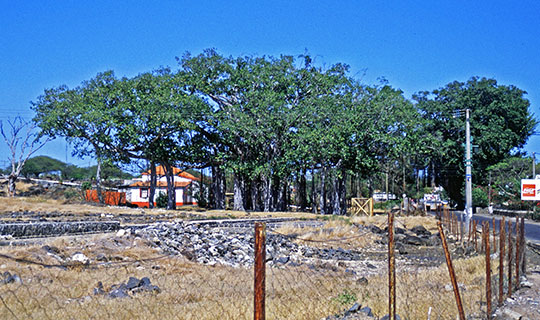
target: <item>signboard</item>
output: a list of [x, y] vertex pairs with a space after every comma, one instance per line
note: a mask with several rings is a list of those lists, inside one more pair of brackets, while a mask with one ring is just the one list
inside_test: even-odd
[[527, 200], [540, 201], [540, 180], [536, 179], [522, 179], [521, 182], [521, 200]]

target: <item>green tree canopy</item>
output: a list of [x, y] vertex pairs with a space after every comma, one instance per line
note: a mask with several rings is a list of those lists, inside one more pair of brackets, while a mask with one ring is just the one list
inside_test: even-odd
[[537, 123], [529, 109], [530, 103], [525, 97], [526, 92], [514, 86], [499, 85], [494, 79], [490, 79], [473, 77], [465, 83], [456, 81], [432, 92], [423, 92], [414, 96], [417, 106], [426, 121], [426, 131], [432, 140], [433, 148], [429, 155], [431, 171], [429, 173], [443, 185], [452, 199], [459, 203], [463, 203], [462, 195], [464, 164], [465, 118], [463, 110], [470, 109], [471, 136], [473, 144], [477, 146], [472, 156], [473, 164], [473, 183], [478, 184], [485, 184], [487, 179], [486, 168], [518, 153], [534, 130]]

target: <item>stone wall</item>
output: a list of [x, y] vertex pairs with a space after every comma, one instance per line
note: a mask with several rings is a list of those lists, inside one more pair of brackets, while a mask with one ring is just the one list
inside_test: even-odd
[[120, 222], [116, 221], [99, 222], [97, 221], [80, 221], [76, 222], [32, 222], [26, 223], [22, 222], [14, 223], [0, 223], [0, 236], [17, 238], [32, 237], [55, 236], [74, 234], [110, 232], [115, 231], [120, 229]]

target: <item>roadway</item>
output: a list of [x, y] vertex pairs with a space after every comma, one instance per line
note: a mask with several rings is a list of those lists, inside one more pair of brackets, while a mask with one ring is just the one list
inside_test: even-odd
[[[525, 236], [527, 241], [533, 242], [540, 245], [540, 223], [533, 221], [529, 219], [525, 219]], [[495, 215], [473, 214], [473, 220], [477, 221], [477, 223], [486, 221], [490, 221], [490, 229], [492, 228], [491, 223], [492, 219], [495, 218], [495, 223], [497, 232], [499, 230], [499, 226], [503, 216]], [[505, 221], [512, 221], [514, 227], [515, 226], [516, 218], [510, 217], [505, 217]], [[455, 214], [458, 215], [461, 220], [464, 213], [462, 211], [451, 211]], [[435, 213], [431, 212], [433, 214]]]

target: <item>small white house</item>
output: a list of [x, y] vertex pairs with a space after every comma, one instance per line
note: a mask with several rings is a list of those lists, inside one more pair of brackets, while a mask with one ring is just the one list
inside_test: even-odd
[[[196, 205], [197, 201], [192, 196], [198, 189], [198, 182], [200, 179], [178, 168], [173, 168], [174, 179], [176, 198], [176, 206], [189, 205]], [[126, 202], [139, 207], [149, 207], [150, 170], [142, 173], [142, 179], [124, 187], [122, 191], [126, 192]], [[165, 172], [165, 168], [162, 166], [157, 166], [156, 169], [157, 179], [154, 202], [161, 192], [167, 194], [167, 184]]]

